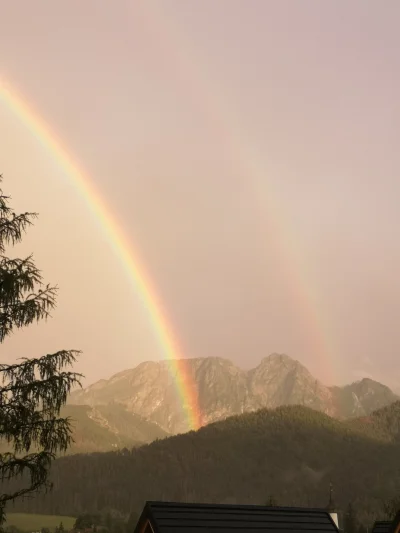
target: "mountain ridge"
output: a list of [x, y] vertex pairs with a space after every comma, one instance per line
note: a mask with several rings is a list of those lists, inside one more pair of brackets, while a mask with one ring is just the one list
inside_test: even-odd
[[[336, 386], [330, 387], [323, 384], [310, 373], [307, 368], [298, 361], [285, 354], [274, 353], [263, 358], [255, 368], [244, 371], [226, 358], [216, 357], [189, 359], [184, 359], [189, 380], [196, 385], [198, 406], [201, 412], [204, 425], [241, 413], [255, 411], [261, 408], [272, 408], [284, 405], [302, 405], [340, 419], [364, 416], [399, 399], [390, 388], [369, 378], [365, 378], [343, 387]], [[191, 429], [180, 399], [176, 392], [177, 369], [169, 360], [143, 362], [133, 368], [119, 372], [107, 380], [103, 379], [81, 390], [73, 392], [69, 398], [69, 404], [97, 406], [113, 403], [121, 405], [128, 411], [156, 424], [169, 434], [183, 433]]]

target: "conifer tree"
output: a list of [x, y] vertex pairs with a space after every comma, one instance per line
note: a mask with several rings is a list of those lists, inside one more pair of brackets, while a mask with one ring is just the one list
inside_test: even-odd
[[127, 533], [133, 533], [137, 524], [139, 517], [138, 513], [132, 511], [129, 516], [128, 518], [126, 527]]
[[356, 512], [351, 502], [348, 505], [345, 515], [344, 520], [344, 532], [347, 533], [358, 533], [358, 522]]
[[383, 511], [385, 518], [385, 519], [392, 520], [394, 519], [396, 515], [400, 510], [400, 497], [399, 495], [395, 495], [395, 497], [383, 503]]
[[[5, 506], [16, 499], [50, 487], [48, 479], [50, 465], [57, 452], [66, 450], [72, 439], [69, 419], [60, 417], [60, 409], [66, 402], [68, 394], [73, 386], [80, 383], [80, 374], [64, 370], [74, 363], [79, 352], [72, 350], [61, 350], [55, 353], [36, 358], [23, 358], [14, 364], [0, 364], [0, 441], [7, 444], [7, 452], [0, 454], [0, 528], [5, 519]], [[14, 331], [48, 318], [56, 303], [57, 287], [44, 284], [40, 270], [36, 266], [32, 256], [21, 258], [11, 258], [6, 255], [7, 248], [21, 241], [25, 232], [36, 217], [35, 213], [16, 214], [9, 205], [10, 199], [2, 190], [2, 176], [0, 176], [0, 346]]]
[[278, 506], [277, 501], [273, 495], [270, 495], [268, 500], [266, 504], [267, 507], [274, 507]]

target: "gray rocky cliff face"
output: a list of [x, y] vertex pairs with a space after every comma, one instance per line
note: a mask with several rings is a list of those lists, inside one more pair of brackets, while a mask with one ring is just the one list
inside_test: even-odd
[[[264, 358], [257, 367], [249, 371], [245, 371], [237, 367], [227, 359], [218, 358], [187, 359], [184, 363], [187, 374], [184, 386], [190, 389], [197, 397], [203, 424], [211, 423], [233, 415], [256, 410], [263, 407], [272, 408], [283, 405], [303, 405], [339, 418], [345, 418], [368, 414], [374, 410], [399, 399], [388, 387], [372, 380], [365, 379], [344, 387], [328, 387], [319, 382], [301, 363], [283, 354], [273, 354]], [[189, 431], [187, 412], [183, 404], [183, 399], [177, 389], [177, 365], [167, 361], [141, 363], [136, 368], [118, 373], [108, 380], [102, 380], [84, 389], [72, 393], [68, 403], [95, 406], [115, 403], [123, 405], [127, 410], [157, 424], [162, 429], [173, 434]]]
[[333, 402], [335, 406], [336, 415], [340, 418], [345, 418], [363, 416], [370, 414], [373, 411], [395, 402], [400, 398], [393, 393], [389, 387], [378, 382], [368, 378], [363, 379], [343, 387], [332, 387]]
[[322, 411], [328, 414], [333, 414], [331, 403], [332, 394], [329, 389], [323, 385], [302, 365], [297, 361], [283, 354], [273, 354], [268, 357], [264, 358], [258, 367], [248, 373], [249, 392], [255, 408], [268, 407], [272, 408], [283, 405], [302, 405]]

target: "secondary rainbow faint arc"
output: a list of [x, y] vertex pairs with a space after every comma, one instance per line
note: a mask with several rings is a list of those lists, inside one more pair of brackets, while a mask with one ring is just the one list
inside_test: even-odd
[[[142, 12], [148, 21], [148, 29], [152, 31], [155, 39], [162, 44], [163, 59], [168, 56], [170, 70], [172, 66], [171, 58], [175, 59], [180, 74], [184, 73], [186, 83], [190, 83], [191, 93], [197, 102], [212, 119], [213, 128], [219, 135], [218, 140], [232, 155], [232, 160], [243, 174], [247, 187], [254, 188], [255, 206], [261, 218], [271, 225], [276, 227], [275, 238], [275, 245], [283, 260], [287, 273], [287, 280], [300, 304], [300, 310], [309, 331], [324, 374], [335, 382], [337, 377], [332, 364], [335, 360], [335, 343], [325, 316], [326, 312], [306, 261], [302, 257], [305, 252], [300, 245], [294, 229], [289, 223], [289, 213], [285, 212], [285, 206], [279, 202], [262, 160], [242, 131], [237, 122], [234, 104], [229, 106], [229, 91], [222, 92], [216, 83], [206, 75], [207, 70], [201, 68], [205, 63], [194, 49], [192, 42], [174, 18], [166, 14], [165, 3], [154, 0], [153, 2], [131, 3], [130, 6]], [[261, 185], [267, 179], [266, 191]]]
[[103, 229], [107, 235], [115, 251], [140, 295], [148, 312], [160, 343], [169, 362], [179, 396], [186, 414], [190, 429], [197, 429], [202, 425], [201, 414], [198, 403], [197, 388], [188, 370], [188, 366], [180, 351], [178, 343], [166, 317], [154, 286], [131, 243], [125, 235], [102, 198], [91, 182], [89, 177], [78, 167], [60, 141], [44, 121], [10, 84], [0, 81], [0, 99], [21, 121], [53, 156], [64, 171], [73, 181], [78, 191], [85, 199], [91, 210], [101, 223]]

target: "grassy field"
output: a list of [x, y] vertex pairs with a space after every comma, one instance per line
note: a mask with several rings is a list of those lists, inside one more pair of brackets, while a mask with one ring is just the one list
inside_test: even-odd
[[52, 532], [62, 521], [66, 532], [72, 528], [76, 518], [65, 516], [32, 514], [20, 513], [7, 513], [7, 520], [5, 527], [12, 525], [23, 531], [32, 532], [39, 531], [44, 527], [50, 529]]

